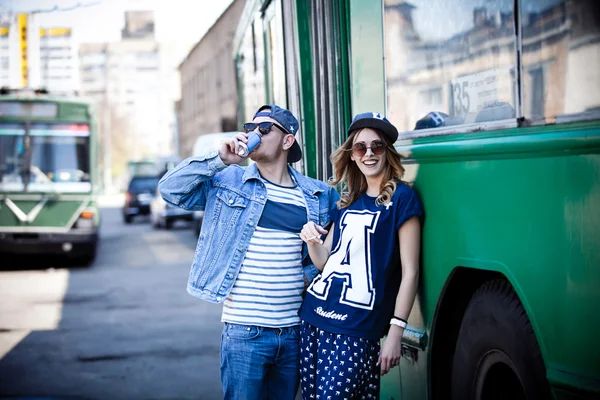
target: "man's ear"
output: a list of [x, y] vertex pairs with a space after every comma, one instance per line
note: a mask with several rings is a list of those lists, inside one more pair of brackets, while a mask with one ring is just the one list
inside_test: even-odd
[[284, 138], [283, 145], [283, 149], [285, 150], [289, 150], [292, 146], [295, 140], [295, 136], [291, 134], [287, 134]]

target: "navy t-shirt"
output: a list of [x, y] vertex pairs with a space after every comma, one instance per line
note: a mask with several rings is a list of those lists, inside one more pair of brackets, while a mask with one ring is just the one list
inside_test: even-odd
[[407, 220], [415, 216], [422, 216], [423, 212], [420, 200], [411, 187], [404, 183], [399, 183], [390, 203], [378, 206], [374, 203], [376, 199], [363, 193], [350, 207], [339, 210], [335, 208], [331, 214], [333, 232], [332, 251], [322, 273], [315, 278], [309, 287], [302, 306], [299, 312], [301, 318], [312, 325], [329, 332], [374, 340], [380, 339], [387, 331], [394, 310], [401, 279], [401, 271], [398, 236], [398, 230]]

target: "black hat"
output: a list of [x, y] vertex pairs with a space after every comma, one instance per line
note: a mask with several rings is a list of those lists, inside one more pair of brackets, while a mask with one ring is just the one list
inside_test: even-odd
[[390, 123], [386, 118], [379, 113], [375, 112], [369, 112], [367, 113], [363, 113], [356, 115], [347, 131], [348, 135], [355, 130], [365, 128], [371, 128], [380, 131], [393, 143], [398, 139], [398, 132], [395, 126]]

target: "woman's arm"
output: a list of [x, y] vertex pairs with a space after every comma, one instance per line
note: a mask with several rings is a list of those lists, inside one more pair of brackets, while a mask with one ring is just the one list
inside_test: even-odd
[[[333, 231], [329, 231], [318, 225], [312, 222], [308, 222], [303, 228], [300, 234], [300, 238], [308, 244], [308, 252], [314, 266], [320, 271], [322, 271], [325, 264], [329, 257], [332, 245]], [[325, 241], [323, 242], [320, 238], [322, 234], [327, 234]]]
[[[396, 299], [394, 312], [394, 316], [407, 320], [412, 308], [416, 295], [419, 277], [419, 265], [421, 230], [420, 221], [418, 217], [412, 217], [401, 226], [399, 230], [399, 242], [402, 273], [402, 277], [401, 284]], [[401, 353], [401, 340], [404, 329], [396, 325], [391, 325], [386, 339], [383, 344], [380, 357], [378, 362], [381, 366], [381, 374], [384, 375], [393, 367], [399, 364]]]

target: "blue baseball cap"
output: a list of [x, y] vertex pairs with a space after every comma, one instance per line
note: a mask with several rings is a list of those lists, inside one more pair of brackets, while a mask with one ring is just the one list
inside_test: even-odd
[[382, 114], [375, 112], [368, 112], [366, 113], [362, 113], [355, 116], [347, 132], [348, 136], [353, 131], [358, 129], [369, 128], [375, 129], [381, 132], [394, 143], [398, 137], [398, 132], [395, 126], [390, 123]]
[[[299, 129], [299, 125], [298, 121], [290, 111], [288, 110], [273, 104], [268, 104], [260, 107], [254, 116], [254, 118], [259, 117], [268, 117], [273, 119], [279, 123], [287, 131], [285, 132], [295, 136]], [[288, 153], [288, 163], [293, 163], [302, 159], [302, 151], [297, 141], [294, 142]]]

